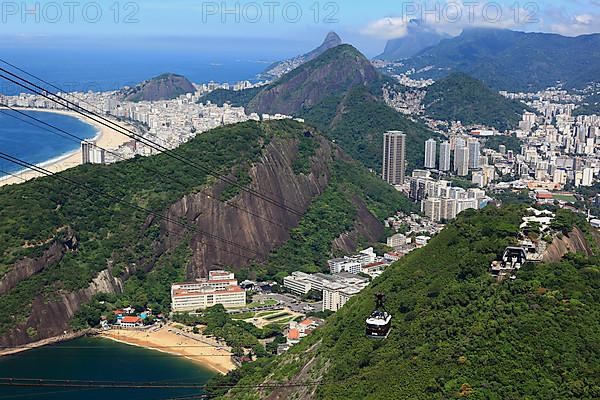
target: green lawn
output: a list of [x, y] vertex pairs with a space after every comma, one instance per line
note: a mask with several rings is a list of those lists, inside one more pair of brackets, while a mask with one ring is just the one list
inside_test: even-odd
[[256, 317], [254, 312], [244, 312], [246, 313], [233, 314], [231, 315], [232, 319], [239, 320], [244, 320]]
[[575, 203], [577, 201], [575, 197], [573, 195], [563, 194], [555, 194], [554, 193], [553, 198], [557, 200], [571, 203]]
[[274, 320], [278, 318], [281, 318], [286, 316], [290, 316], [290, 314], [286, 312], [279, 312], [277, 313], [263, 317], [263, 319], [269, 321]]

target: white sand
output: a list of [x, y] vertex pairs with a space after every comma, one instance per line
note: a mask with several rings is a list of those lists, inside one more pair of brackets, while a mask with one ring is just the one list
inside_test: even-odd
[[[66, 115], [77, 118], [97, 128], [98, 134], [94, 139], [99, 147], [110, 150], [112, 150], [127, 142], [133, 140], [128, 137], [89, 118], [72, 111], [64, 110], [42, 109], [27, 108], [27, 109], [20, 108], [19, 110], [26, 111], [35, 111], [48, 112]], [[82, 164], [82, 157], [80, 149], [61, 156], [61, 157], [38, 164], [53, 173], [60, 172]], [[31, 171], [23, 171], [12, 176], [0, 177], [0, 186], [22, 183], [23, 182], [43, 175], [42, 173]], [[122, 127], [131, 128], [126, 125], [119, 123]]]

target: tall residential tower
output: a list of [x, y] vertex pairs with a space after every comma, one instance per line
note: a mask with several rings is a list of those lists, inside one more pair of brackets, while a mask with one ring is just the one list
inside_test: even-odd
[[436, 142], [434, 139], [430, 139], [425, 142], [425, 150], [424, 167], [428, 169], [435, 169], [436, 165]]
[[393, 185], [400, 185], [404, 184], [405, 178], [405, 162], [406, 140], [406, 135], [400, 131], [389, 131], [384, 134], [383, 155], [383, 171], [382, 175], [384, 180]]
[[447, 172], [450, 171], [451, 165], [451, 147], [450, 142], [446, 141], [440, 144], [439, 170], [443, 172]]

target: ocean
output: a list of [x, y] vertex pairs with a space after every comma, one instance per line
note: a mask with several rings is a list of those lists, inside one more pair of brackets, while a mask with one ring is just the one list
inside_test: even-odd
[[[1, 110], [0, 115], [0, 151], [28, 162], [37, 164], [53, 160], [80, 148], [80, 142], [61, 133], [62, 136], [50, 132], [42, 126], [33, 126], [6, 114], [12, 115], [39, 125], [38, 123], [10, 110]], [[26, 113], [83, 139], [90, 139], [96, 136], [98, 132], [95, 127], [82, 121], [77, 118], [61, 114], [45, 112], [26, 111]], [[9, 173], [14, 173], [24, 168], [4, 160], [0, 160], [0, 176], [5, 176]]]
[[[152, 382], [186, 384], [205, 384], [215, 373], [210, 370], [183, 358], [160, 352], [127, 345], [101, 338], [81, 338], [75, 340], [31, 350], [14, 355], [0, 358], [0, 378], [68, 379], [72, 380], [136, 382]], [[0, 387], [0, 399], [71, 400], [103, 400], [108, 399], [155, 400], [196, 395], [202, 392], [197, 389], [105, 389], [41, 387], [35, 388]]]
[[[3, 51], [2, 59], [67, 91], [76, 91], [80, 92], [117, 90], [125, 86], [133, 86], [143, 81], [168, 72], [183, 75], [195, 83], [222, 82], [234, 83], [242, 80], [257, 81], [257, 75], [264, 71], [278, 56], [257, 55], [240, 52], [223, 52], [185, 51], [178, 48], [159, 48], [154, 50], [130, 48], [124, 50], [119, 48], [70, 51], [59, 49], [46, 49], [16, 48]], [[11, 82], [0, 79], [0, 93], [16, 96], [24, 90]], [[1, 66], [39, 83], [33, 79], [3, 64]]]

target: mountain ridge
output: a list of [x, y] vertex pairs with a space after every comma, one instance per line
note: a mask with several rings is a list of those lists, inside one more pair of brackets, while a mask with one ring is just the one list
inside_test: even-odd
[[567, 88], [582, 88], [591, 82], [600, 81], [600, 34], [583, 35], [575, 37], [567, 37], [556, 34], [519, 32], [506, 29], [482, 28], [465, 29], [459, 36], [441, 41], [438, 45], [428, 48], [406, 61], [405, 71], [413, 68], [418, 71], [428, 67], [432, 68], [414, 75], [414, 77], [429, 77], [437, 79], [451, 72], [464, 72], [482, 81], [496, 90], [525, 91], [537, 91], [561, 83]]
[[429, 27], [424, 22], [417, 20], [411, 20], [408, 25], [406, 35], [400, 38], [392, 39], [388, 40], [383, 53], [375, 57], [375, 60], [396, 61], [412, 57], [416, 55], [425, 49], [439, 44], [443, 40], [452, 37], [444, 33], [440, 33]]
[[[489, 263], [516, 241], [521, 218], [527, 211], [520, 205], [464, 212], [425, 247], [411, 253], [395, 263], [327, 321], [325, 326], [303, 340], [287, 353], [264, 362], [246, 366], [236, 373], [212, 381], [238, 385], [232, 389], [214, 390], [222, 398], [282, 399], [287, 398], [319, 399], [346, 398], [393, 399], [532, 398], [547, 400], [558, 398], [596, 398], [600, 392], [597, 379], [598, 367], [596, 361], [600, 348], [588, 345], [600, 335], [599, 278], [597, 253], [570, 254], [560, 261], [526, 266], [520, 270], [515, 281], [498, 283], [488, 276]], [[374, 296], [377, 292], [385, 294], [387, 311], [392, 314], [392, 328], [387, 339], [375, 340], [365, 337], [364, 322], [375, 306]], [[595, 242], [588, 222], [574, 214], [560, 210], [556, 228], [569, 230], [575, 225], [582, 229], [587, 240]], [[321, 384], [286, 386], [287, 383], [307, 381]], [[264, 384], [261, 388], [247, 389], [258, 384]]]
[[517, 101], [510, 100], [491, 90], [481, 82], [462, 72], [454, 72], [437, 81], [432, 85], [428, 87], [423, 103], [426, 115], [435, 119], [449, 121], [461, 121], [463, 125], [482, 125], [502, 131], [518, 128], [523, 112], [530, 109], [526, 105]]
[[272, 80], [280, 78], [280, 77], [305, 63], [310, 61], [332, 48], [339, 46], [343, 43], [338, 34], [332, 31], [328, 33], [320, 46], [307, 53], [285, 60], [276, 62], [268, 67], [264, 72], [259, 75], [259, 78], [263, 79]]

